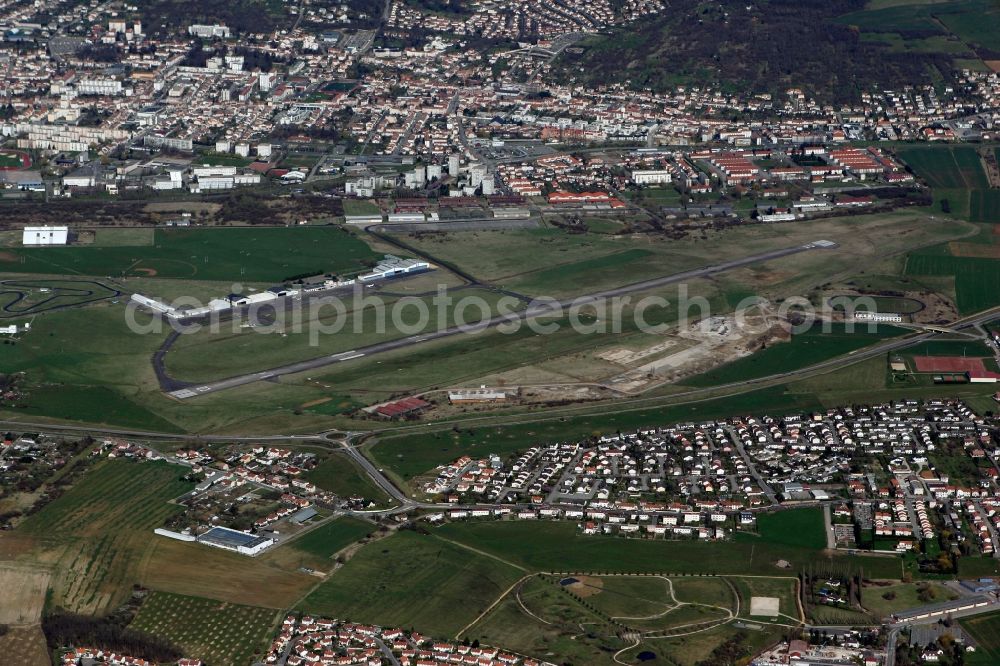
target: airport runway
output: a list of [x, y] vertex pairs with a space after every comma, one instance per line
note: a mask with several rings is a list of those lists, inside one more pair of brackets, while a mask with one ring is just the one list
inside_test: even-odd
[[816, 249], [833, 249], [838, 247], [836, 243], [821, 240], [806, 244], [757, 254], [721, 263], [685, 271], [608, 290], [533, 306], [518, 312], [495, 316], [477, 323], [464, 326], [454, 326], [440, 330], [379, 343], [348, 351], [318, 357], [258, 372], [245, 374], [211, 382], [185, 385], [169, 376], [160, 376], [161, 388], [174, 398], [184, 400], [261, 381], [272, 380], [281, 376], [314, 370], [360, 358], [373, 356], [464, 333], [475, 332], [501, 325], [552, 315], [572, 306], [579, 307], [588, 303], [640, 292], [724, 272], [755, 263], [772, 260]]

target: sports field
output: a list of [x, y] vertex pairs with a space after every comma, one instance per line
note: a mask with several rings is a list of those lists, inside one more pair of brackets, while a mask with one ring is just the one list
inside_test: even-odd
[[276, 610], [234, 604], [196, 597], [153, 591], [143, 602], [139, 612], [130, 626], [168, 640], [181, 648], [186, 656], [200, 659], [206, 663], [221, 666], [244, 666], [258, 659], [268, 645], [277, 617]]
[[0, 169], [5, 171], [26, 169], [30, 168], [32, 164], [32, 160], [29, 154], [25, 151], [17, 150], [4, 149], [0, 151]]
[[98, 463], [64, 494], [24, 520], [17, 532], [34, 538], [37, 544], [36, 555], [41, 561], [54, 562], [52, 578], [53, 601], [71, 611], [97, 614], [113, 608], [127, 597], [140, 572], [153, 540], [151, 531], [180, 508], [167, 502], [190, 490], [194, 484], [180, 480], [185, 468], [161, 462], [138, 462], [119, 460], [106, 460]]
[[33, 248], [13, 247], [0, 252], [0, 270], [11, 272], [101, 276], [136, 276], [211, 280], [276, 282], [303, 274], [336, 273], [358, 271], [363, 268], [362, 261], [378, 258], [377, 254], [350, 231], [334, 226], [306, 226], [286, 228], [265, 227], [156, 229], [153, 245], [128, 246], [109, 243], [73, 246]]

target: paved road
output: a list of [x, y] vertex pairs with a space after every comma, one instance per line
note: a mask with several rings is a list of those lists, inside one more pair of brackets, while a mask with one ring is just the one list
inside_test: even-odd
[[239, 375], [212, 382], [169, 390], [168, 395], [182, 400], [292, 374], [314, 370], [353, 360], [407, 348], [426, 342], [454, 336], [463, 333], [473, 333], [504, 324], [511, 325], [557, 314], [571, 307], [576, 308], [605, 299], [619, 297], [724, 272], [747, 265], [779, 258], [816, 249], [833, 249], [836, 244], [819, 241], [813, 243], [756, 254], [737, 259], [578, 297], [532, 305], [525, 309], [514, 313], [493, 316], [474, 324], [456, 325], [439, 330], [361, 347], [357, 349], [318, 357], [261, 371]]

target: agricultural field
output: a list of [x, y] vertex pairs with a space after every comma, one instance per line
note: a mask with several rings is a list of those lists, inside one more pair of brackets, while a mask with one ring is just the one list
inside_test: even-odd
[[5, 666], [36, 666], [51, 663], [51, 656], [48, 652], [45, 637], [39, 624], [21, 627], [12, 627], [4, 634], [0, 636], [0, 652], [3, 656]]
[[975, 190], [970, 193], [970, 221], [976, 222], [996, 224], [1000, 224], [1000, 190], [992, 189], [988, 190]]
[[306, 226], [302, 227], [167, 228], [156, 229], [153, 245], [117, 245], [111, 238], [117, 233], [132, 234], [132, 230], [106, 230], [97, 236], [104, 239], [99, 243], [40, 248], [8, 247], [0, 251], [0, 270], [19, 273], [102, 276], [136, 276], [206, 280], [278, 282], [301, 274], [346, 273], [362, 270], [364, 261], [375, 259], [379, 256], [349, 230], [333, 226]]
[[914, 253], [907, 258], [905, 273], [911, 276], [951, 277], [955, 280], [956, 304], [961, 314], [969, 314], [1000, 305], [1000, 260], [975, 257], [957, 257], [944, 254], [922, 253]]
[[282, 547], [253, 558], [196, 543], [183, 542], [168, 538], [148, 535], [149, 551], [137, 581], [148, 588], [190, 596], [203, 597], [236, 604], [282, 609], [290, 607], [316, 584], [318, 578], [298, 570], [299, 558], [278, 557], [286, 550]]
[[343, 454], [335, 453], [304, 475], [306, 479], [316, 484], [318, 488], [332, 492], [342, 497], [350, 497], [359, 496], [380, 504], [386, 503], [389, 499], [385, 492], [374, 483], [353, 461]]
[[979, 156], [974, 146], [907, 146], [899, 150], [899, 157], [933, 188], [976, 190], [988, 188], [989, 184], [981, 164]]
[[351, 559], [304, 599], [299, 608], [306, 612], [357, 621], [409, 627], [438, 636], [453, 636], [483, 611], [526, 572], [495, 558], [478, 554], [446, 540], [410, 531], [401, 531], [391, 536], [365, 545]]
[[824, 325], [817, 325], [804, 332], [793, 335], [790, 341], [775, 343], [751, 355], [727, 364], [682, 382], [686, 385], [701, 387], [742, 381], [805, 367], [858, 350], [885, 339], [908, 334], [908, 330], [890, 326], [870, 327], [856, 324], [854, 332], [847, 331], [845, 324], [832, 324], [830, 332], [823, 332]]
[[965, 663], [969, 666], [990, 666], [1000, 662], [1000, 613], [992, 613], [961, 619], [958, 623], [977, 641], [977, 649], [976, 653], [966, 656]]
[[168, 640], [183, 649], [184, 655], [200, 659], [209, 664], [220, 666], [245, 666], [258, 659], [268, 646], [278, 615], [275, 610], [227, 603], [209, 599], [152, 591], [142, 604], [139, 612], [130, 626]]
[[35, 546], [32, 558], [53, 568], [51, 585], [54, 602], [71, 611], [86, 613], [99, 613], [113, 608], [126, 598], [145, 564], [153, 542], [152, 530], [180, 508], [167, 502], [190, 490], [194, 484], [181, 480], [185, 469], [162, 462], [137, 462], [107, 459], [98, 463], [65, 493], [23, 521], [15, 532], [33, 538]]
[[5, 592], [0, 600], [0, 625], [32, 625], [40, 620], [50, 577], [49, 572], [31, 567], [22, 567], [0, 561], [0, 588]]

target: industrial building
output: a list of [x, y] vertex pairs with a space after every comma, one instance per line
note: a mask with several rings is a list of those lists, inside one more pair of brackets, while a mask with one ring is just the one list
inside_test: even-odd
[[197, 537], [197, 542], [250, 556], [255, 556], [276, 542], [273, 538], [251, 534], [223, 527], [214, 527], [205, 533]]
[[31, 226], [23, 228], [22, 244], [26, 246], [61, 246], [68, 244], [68, 238], [69, 230], [67, 226]]

